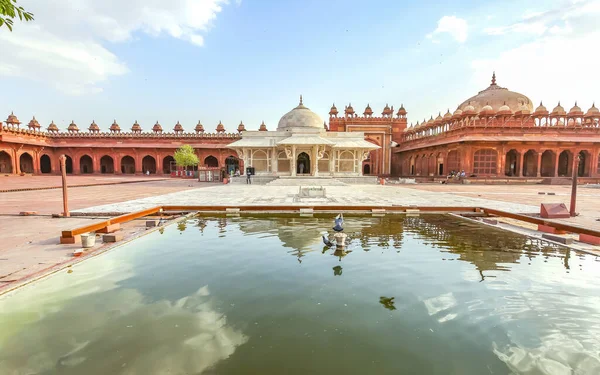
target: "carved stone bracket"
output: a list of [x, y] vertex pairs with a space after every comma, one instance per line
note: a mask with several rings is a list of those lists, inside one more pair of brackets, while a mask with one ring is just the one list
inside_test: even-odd
[[290, 147], [285, 147], [285, 152], [287, 159], [292, 159], [293, 157], [292, 148]]
[[363, 151], [362, 157], [361, 161], [364, 161], [368, 159], [370, 152], [371, 151]]
[[325, 151], [325, 147], [324, 145], [322, 146], [317, 146], [317, 159], [322, 159], [324, 156]]

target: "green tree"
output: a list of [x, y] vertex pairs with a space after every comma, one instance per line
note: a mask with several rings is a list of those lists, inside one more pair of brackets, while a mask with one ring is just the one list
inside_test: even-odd
[[193, 149], [191, 145], [183, 145], [178, 148], [174, 154], [174, 158], [177, 166], [184, 167], [186, 168], [192, 166], [197, 165], [199, 162], [198, 158]]
[[13, 19], [18, 16], [20, 20], [30, 21], [34, 19], [32, 13], [25, 11], [23, 7], [16, 6], [16, 0], [0, 0], [0, 28], [4, 25], [11, 31], [13, 26]]

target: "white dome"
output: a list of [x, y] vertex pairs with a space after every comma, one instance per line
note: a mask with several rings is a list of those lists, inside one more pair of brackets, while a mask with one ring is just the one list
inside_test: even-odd
[[300, 97], [300, 104], [292, 110], [284, 115], [280, 120], [278, 124], [277, 130], [288, 130], [292, 128], [314, 128], [323, 129], [323, 121], [320, 116], [313, 112], [302, 104], [302, 97]]

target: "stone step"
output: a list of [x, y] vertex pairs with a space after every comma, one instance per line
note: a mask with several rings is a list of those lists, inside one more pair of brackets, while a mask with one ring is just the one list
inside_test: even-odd
[[333, 178], [314, 178], [298, 177], [296, 178], [279, 178], [268, 183], [267, 185], [272, 186], [347, 186], [347, 184]]

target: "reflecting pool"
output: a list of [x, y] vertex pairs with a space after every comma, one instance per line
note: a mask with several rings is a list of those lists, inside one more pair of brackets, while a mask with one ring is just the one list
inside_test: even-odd
[[320, 233], [331, 230], [334, 215], [309, 217], [289, 216], [198, 217], [169, 226], [0, 298], [0, 375], [9, 374], [335, 374], [600, 374], [600, 262], [597, 257], [571, 252], [563, 248], [445, 215], [401, 216], [345, 216], [345, 229], [351, 242], [344, 252], [324, 247]]

